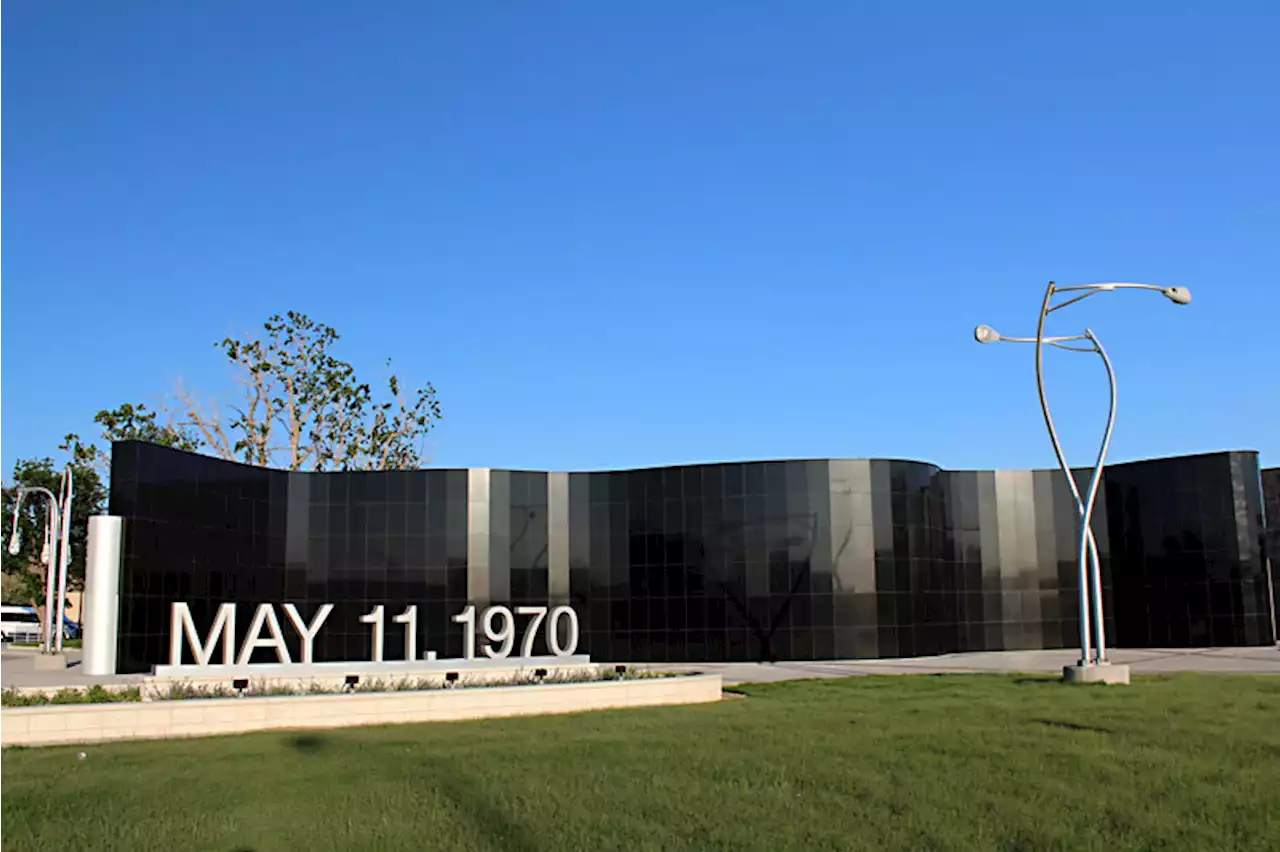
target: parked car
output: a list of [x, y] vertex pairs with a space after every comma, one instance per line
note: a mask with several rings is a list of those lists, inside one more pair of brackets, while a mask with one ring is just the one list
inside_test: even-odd
[[[15, 642], [19, 643], [42, 642], [41, 626], [38, 614], [35, 609], [28, 605], [18, 604], [2, 604], [0, 608], [0, 641], [6, 643]], [[77, 623], [64, 616], [62, 629], [64, 639], [72, 639], [79, 638], [81, 630]]]
[[10, 604], [2, 604], [0, 608], [0, 640], [6, 643], [13, 642], [41, 642], [41, 629], [40, 620], [36, 611], [28, 605]]

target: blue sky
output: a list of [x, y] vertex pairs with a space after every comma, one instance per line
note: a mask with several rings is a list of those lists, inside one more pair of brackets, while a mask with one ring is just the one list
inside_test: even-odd
[[[301, 310], [340, 329], [342, 354], [375, 379], [390, 355], [405, 378], [435, 383], [446, 415], [429, 444], [435, 465], [584, 469], [750, 458], [878, 456], [926, 459], [950, 467], [1051, 467], [1036, 401], [1030, 347], [976, 345], [970, 331], [980, 321], [1011, 334], [1031, 332], [1045, 282], [1143, 281], [1191, 286], [1195, 300], [1183, 309], [1145, 292], [1105, 294], [1055, 316], [1057, 332], [1092, 327], [1109, 347], [1121, 381], [1114, 460], [1245, 447], [1280, 465], [1280, 376], [1276, 352], [1280, 257], [1280, 8], [1272, 3], [1086, 3], [1050, 13], [1024, 3], [675, 2], [617, 3], [218, 3], [7, 4], [4, 11], [3, 464], [50, 452], [65, 431], [92, 434], [97, 409], [158, 396], [178, 378], [211, 395], [231, 386], [212, 341], [257, 327], [272, 311]], [[1105, 418], [1105, 378], [1094, 358], [1054, 352], [1048, 377], [1069, 453], [1087, 461]]]

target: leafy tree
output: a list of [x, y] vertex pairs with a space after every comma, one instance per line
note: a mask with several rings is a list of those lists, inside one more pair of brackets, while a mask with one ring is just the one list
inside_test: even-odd
[[[191, 431], [157, 422], [158, 412], [147, 409], [145, 404], [134, 405], [126, 403], [113, 410], [101, 410], [93, 420], [103, 428], [103, 437], [108, 443], [119, 440], [139, 440], [193, 452], [199, 451], [202, 446], [199, 436]], [[97, 448], [92, 448], [95, 455], [102, 454]]]
[[[102, 478], [96, 466], [99, 455], [95, 447], [82, 442], [77, 435], [69, 434], [58, 449], [65, 454], [65, 460], [57, 461], [50, 457], [17, 460], [13, 469], [12, 480], [14, 486], [41, 487], [59, 495], [64, 467], [70, 466], [73, 477], [73, 495], [71, 519], [71, 559], [68, 565], [68, 587], [73, 590], [83, 587], [88, 518], [105, 510], [106, 494]], [[4, 531], [3, 570], [9, 580], [6, 588], [15, 589], [19, 599], [36, 607], [44, 623], [45, 566], [41, 561], [49, 508], [48, 497], [27, 493], [17, 517], [21, 544], [18, 554], [10, 555], [7, 548], [13, 527], [13, 510], [18, 498], [17, 488], [6, 488], [2, 500]], [[50, 561], [56, 560], [56, 551], [51, 545], [48, 555]]]
[[[226, 406], [207, 406], [180, 385], [169, 400], [154, 408], [130, 403], [98, 412], [94, 419], [101, 428], [106, 449], [67, 434], [59, 448], [67, 457], [62, 465], [48, 457], [17, 460], [12, 477], [14, 486], [44, 487], [57, 494], [64, 465], [71, 465], [74, 481], [69, 585], [75, 589], [83, 584], [88, 516], [104, 511], [111, 441], [140, 440], [189, 451], [207, 452], [225, 459], [294, 470], [369, 470], [410, 469], [422, 465], [422, 442], [441, 414], [435, 390], [430, 384], [408, 391], [394, 373], [388, 375], [384, 392], [375, 394], [372, 386], [357, 379], [354, 367], [331, 353], [340, 336], [334, 329], [296, 312], [269, 317], [260, 338], [227, 338], [215, 344], [240, 374], [239, 400]], [[43, 613], [44, 574], [39, 555], [43, 548], [47, 498], [28, 494], [18, 518], [22, 549], [15, 557], [4, 552], [3, 569], [11, 587]], [[16, 490], [3, 492], [4, 523], [11, 523]]]
[[173, 403], [165, 403], [160, 412], [129, 404], [96, 415], [108, 441], [135, 438], [251, 464], [297, 470], [367, 470], [410, 469], [422, 465], [422, 441], [441, 415], [435, 389], [429, 384], [408, 392], [394, 372], [388, 376], [385, 393], [375, 394], [371, 385], [357, 379], [354, 367], [331, 353], [340, 335], [332, 328], [295, 311], [268, 318], [261, 338], [226, 338], [215, 345], [237, 370], [240, 383], [239, 400], [226, 406], [208, 405], [182, 386], [175, 388]]

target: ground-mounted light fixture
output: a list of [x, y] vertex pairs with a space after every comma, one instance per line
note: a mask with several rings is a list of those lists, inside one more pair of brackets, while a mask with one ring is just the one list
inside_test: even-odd
[[546, 677], [548, 673], [548, 670], [544, 668], [536, 668], [533, 675], [536, 683], [541, 683]]
[[456, 671], [446, 672], [445, 679], [445, 688], [452, 688], [456, 686], [460, 675]]
[[620, 678], [626, 675], [627, 669], [626, 665], [616, 665], [614, 668], [614, 673]]
[[249, 686], [249, 678], [237, 678], [232, 680], [232, 687], [237, 693], [238, 697], [242, 697]]
[[360, 679], [359, 675], [346, 675], [344, 678], [344, 690], [351, 692], [355, 692], [358, 686]]

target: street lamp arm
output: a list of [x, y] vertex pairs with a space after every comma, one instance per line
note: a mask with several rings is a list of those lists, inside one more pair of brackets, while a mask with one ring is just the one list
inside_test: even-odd
[[1038, 341], [1033, 337], [1026, 338], [1022, 337], [1009, 337], [1001, 336], [998, 342], [1027, 343], [1034, 344], [1038, 342], [1048, 345], [1060, 345], [1066, 342], [1084, 340], [1088, 339], [1086, 335], [1079, 335], [1052, 337], [1046, 337]]
[[28, 493], [42, 495], [48, 498], [55, 511], [58, 504], [57, 498], [49, 489], [38, 486], [28, 486], [18, 485], [13, 490], [16, 496], [13, 512], [13, 527], [9, 547], [11, 555], [17, 555], [17, 549], [20, 545], [20, 534], [18, 526], [19, 513]]
[[1111, 291], [1119, 289], [1144, 289], [1160, 291], [1168, 289], [1160, 286], [1140, 283], [1118, 282], [1109, 282], [1084, 285], [1074, 285], [1059, 287], [1055, 285], [1052, 290], [1056, 292], [1085, 291]]
[[1181, 286], [1164, 286], [1126, 282], [1105, 283], [1059, 287], [1050, 283], [1050, 295], [1057, 293], [1082, 291], [1082, 295], [1073, 298], [1053, 306], [1045, 305], [1044, 311], [1048, 313], [1078, 301], [1094, 293], [1122, 289], [1139, 289], [1159, 292], [1175, 304], [1185, 305], [1191, 303], [1191, 294], [1188, 288]]
[[1051, 313], [1087, 298], [1101, 291], [1097, 289], [1089, 289], [1079, 295], [1066, 300], [1056, 305], [1051, 306], [1046, 310]]
[[1086, 334], [1038, 338], [1030, 337], [1005, 337], [989, 326], [985, 325], [977, 325], [974, 330], [974, 338], [981, 343], [1002, 342], [1025, 343], [1046, 343], [1051, 344], [1089, 339]]
[[37, 486], [26, 486], [18, 485], [13, 490], [16, 496], [13, 512], [13, 526], [9, 546], [10, 555], [18, 555], [20, 544], [20, 533], [18, 525], [20, 511], [23, 503], [28, 493], [41, 494], [49, 498], [52, 505], [56, 507], [57, 501], [52, 492], [45, 488]]
[[[1084, 347], [1067, 345], [1068, 341], [1088, 340], [1086, 335], [1071, 336], [1044, 338], [1040, 343], [1064, 350], [1090, 353], [1098, 351], [1094, 346]], [[996, 342], [1025, 343], [1036, 344], [1036, 338], [1017, 338], [1000, 336]]]

